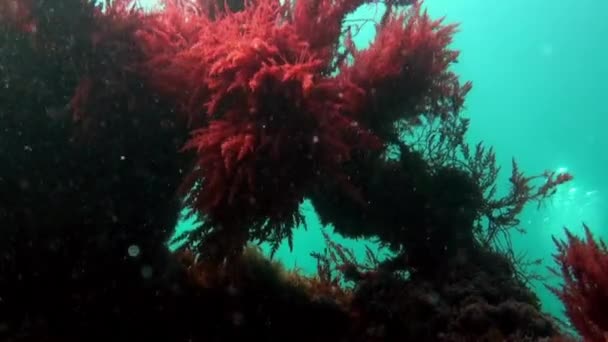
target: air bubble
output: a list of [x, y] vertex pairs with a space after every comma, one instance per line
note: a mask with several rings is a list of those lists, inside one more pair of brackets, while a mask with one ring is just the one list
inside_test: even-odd
[[140, 254], [140, 250], [139, 246], [135, 245], [132, 245], [128, 247], [128, 255], [131, 257], [136, 257]]

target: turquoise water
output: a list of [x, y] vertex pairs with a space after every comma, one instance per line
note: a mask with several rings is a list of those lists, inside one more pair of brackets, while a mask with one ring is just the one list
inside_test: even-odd
[[[543, 258], [545, 264], [538, 268], [548, 276], [545, 266], [552, 264], [551, 255], [555, 249], [550, 236], [563, 237], [564, 225], [577, 234], [582, 234], [582, 222], [587, 223], [595, 234], [605, 238], [608, 234], [605, 228], [608, 186], [605, 176], [608, 158], [605, 152], [608, 142], [604, 131], [607, 125], [605, 98], [608, 88], [608, 48], [602, 43], [608, 33], [608, 22], [604, 19], [608, 9], [608, 2], [599, 0], [586, 0], [573, 2], [553, 1], [458, 1], [436, 0], [427, 2], [429, 9], [436, 15], [446, 15], [449, 20], [461, 22], [461, 32], [456, 37], [455, 45], [462, 50], [461, 61], [457, 67], [464, 78], [472, 80], [474, 87], [467, 100], [467, 114], [473, 119], [469, 139], [482, 140], [495, 147], [498, 160], [507, 172], [511, 156], [516, 157], [522, 168], [530, 172], [552, 169], [566, 168], [575, 175], [575, 180], [560, 190], [544, 209], [538, 210], [533, 205], [522, 215], [521, 221], [528, 234], [514, 236], [514, 248], [527, 252], [531, 258]], [[538, 282], [535, 287], [546, 311], [562, 317], [561, 303]]]
[[[605, 174], [608, 158], [604, 151], [608, 146], [608, 141], [603, 130], [607, 126], [605, 98], [608, 92], [608, 50], [604, 43], [608, 34], [608, 22], [604, 19], [608, 10], [608, 2], [601, 0], [582, 0], [573, 2], [540, 0], [485, 1], [481, 0], [428, 0], [424, 3], [433, 17], [446, 16], [446, 21], [461, 23], [453, 45], [461, 51], [460, 63], [455, 68], [464, 80], [471, 80], [474, 86], [467, 99], [465, 115], [472, 119], [468, 137], [471, 143], [481, 140], [495, 148], [499, 164], [503, 166], [502, 184], [507, 186], [512, 156], [516, 158], [522, 170], [528, 173], [539, 173], [545, 170], [567, 170], [575, 176], [575, 180], [562, 187], [546, 206], [538, 209], [533, 204], [521, 215], [521, 226], [527, 234], [513, 234], [515, 252], [526, 252], [529, 258], [544, 260], [533, 270], [550, 278], [533, 283], [546, 311], [563, 319], [561, 303], [543, 286], [557, 281], [546, 269], [553, 264], [551, 256], [555, 249], [551, 236], [562, 237], [565, 226], [576, 234], [582, 234], [582, 222], [587, 223], [595, 234], [605, 239], [608, 235], [604, 227], [608, 186]], [[301, 210], [305, 213], [308, 230], [301, 227], [294, 234], [294, 250], [290, 252], [285, 243], [275, 256], [289, 266], [297, 267], [307, 273], [314, 273], [316, 265], [309, 254], [324, 249], [320, 223], [309, 203], [304, 203]], [[356, 38], [356, 44], [363, 48], [374, 36], [374, 26], [367, 24]], [[351, 19], [371, 18], [381, 15], [382, 8], [370, 6], [358, 10]], [[368, 241], [347, 241], [347, 245], [352, 246], [360, 255]], [[178, 230], [189, 229], [196, 222], [184, 219], [178, 226]], [[151, 1], [140, 1], [144, 7], [151, 8], [156, 4]], [[338, 242], [346, 241], [337, 237]]]

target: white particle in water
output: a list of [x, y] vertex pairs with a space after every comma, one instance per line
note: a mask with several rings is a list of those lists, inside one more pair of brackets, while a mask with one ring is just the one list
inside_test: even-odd
[[128, 247], [128, 255], [132, 257], [136, 257], [140, 254], [140, 250], [139, 246], [135, 245], [132, 245]]

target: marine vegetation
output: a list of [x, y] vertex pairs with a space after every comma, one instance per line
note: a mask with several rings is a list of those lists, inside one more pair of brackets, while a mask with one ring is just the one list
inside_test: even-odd
[[[513, 256], [508, 237], [520, 228], [518, 216], [529, 203], [542, 203], [573, 177], [569, 174], [546, 171], [536, 175], [525, 175], [514, 159], [506, 195], [498, 195], [499, 171], [493, 149], [481, 143], [470, 146], [466, 137], [470, 120], [463, 115], [466, 97], [473, 85], [452, 71], [460, 53], [451, 46], [459, 25], [429, 15], [419, 0], [165, 0], [159, 9], [144, 12], [133, 0], [108, 0], [101, 4], [87, 0], [0, 0], [0, 335], [6, 341], [104, 341], [108, 340], [225, 341], [259, 338], [269, 341], [550, 341], [575, 340], [554, 318], [542, 312], [536, 295], [530, 290], [524, 262]], [[584, 341], [606, 341], [606, 247], [588, 234], [586, 243], [569, 234], [567, 242], [557, 242], [564, 286], [552, 289], [563, 300], [573, 325]], [[285, 241], [296, 252], [292, 232], [303, 220], [301, 205], [308, 198], [324, 224], [333, 226], [335, 235], [378, 240], [392, 253], [384, 258], [371, 248], [363, 261], [324, 230], [327, 249], [311, 254], [319, 262], [317, 275], [305, 275], [262, 253], [255, 243], [270, 243], [273, 253]], [[385, 13], [375, 22], [376, 36], [367, 48], [354, 44], [361, 25], [347, 17], [362, 5], [379, 6]], [[201, 226], [176, 238], [186, 242], [174, 252], [167, 247], [180, 213], [185, 208], [200, 218]]]

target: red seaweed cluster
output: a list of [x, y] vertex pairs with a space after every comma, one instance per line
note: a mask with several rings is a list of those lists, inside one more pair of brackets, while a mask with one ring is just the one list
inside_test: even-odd
[[585, 225], [586, 241], [574, 236], [566, 229], [567, 242], [554, 239], [558, 252], [555, 258], [560, 268], [560, 272], [555, 272], [564, 279], [564, 284], [559, 288], [550, 288], [561, 299], [565, 306], [566, 313], [575, 329], [588, 342], [603, 342], [608, 340], [608, 249], [603, 241], [594, 238], [589, 228]]
[[[291, 226], [299, 220], [298, 207], [309, 189], [320, 179], [328, 177], [335, 180], [355, 197], [359, 195], [340, 167], [355, 153], [380, 150], [394, 131], [389, 129], [397, 120], [413, 118], [423, 113], [444, 115], [461, 107], [470, 84], [460, 85], [455, 75], [447, 70], [459, 54], [448, 47], [456, 27], [431, 20], [418, 4], [400, 12], [389, 7], [385, 20], [379, 25], [377, 38], [368, 49], [357, 51], [352, 42], [351, 32], [342, 31], [342, 19], [366, 1], [358, 0], [281, 2], [277, 0], [263, 0], [250, 3], [240, 12], [225, 11], [212, 18], [202, 8], [166, 2], [164, 11], [154, 14], [139, 33], [139, 39], [150, 57], [143, 69], [149, 80], [161, 92], [176, 99], [192, 126], [192, 136], [183, 149], [196, 152], [196, 162], [184, 184], [186, 191], [195, 190], [189, 197], [189, 203], [216, 225], [235, 241], [231, 247], [239, 248], [249, 238], [264, 240], [289, 237]], [[346, 53], [338, 50], [341, 36], [347, 40]], [[248, 227], [255, 227], [251, 236], [245, 232]]]
[[[518, 216], [528, 203], [546, 199], [573, 176], [548, 172], [529, 178], [513, 163], [509, 194], [495, 197], [498, 168], [493, 151], [479, 144], [473, 149], [464, 141], [469, 122], [459, 115], [471, 83], [462, 83], [450, 69], [459, 53], [449, 47], [458, 26], [431, 19], [418, 0], [164, 0], [162, 9], [148, 14], [139, 9], [133, 0], [108, 0], [103, 5], [89, 0], [0, 0], [0, 132], [0, 337], [18, 341], [92, 341], [125, 340], [218, 341], [252, 339], [306, 341], [566, 341], [553, 319], [542, 313], [511, 250], [501, 250], [496, 241], [518, 227]], [[575, 328], [589, 341], [605, 341], [606, 247], [588, 234], [586, 243], [568, 234], [568, 243], [557, 243], [565, 286], [554, 291], [565, 303]], [[377, 238], [395, 254], [382, 259], [368, 248], [365, 263], [325, 234], [327, 250], [311, 254], [319, 263], [315, 277], [284, 269], [247, 244], [251, 239], [277, 245], [290, 237], [294, 226], [301, 222], [299, 204], [309, 197], [322, 222], [333, 225], [335, 233], [348, 237]], [[376, 37], [366, 49], [354, 45], [358, 27], [345, 25], [345, 19], [361, 5], [381, 4], [387, 9], [376, 25]], [[201, 214], [203, 223], [176, 255], [165, 247], [183, 204]]]

